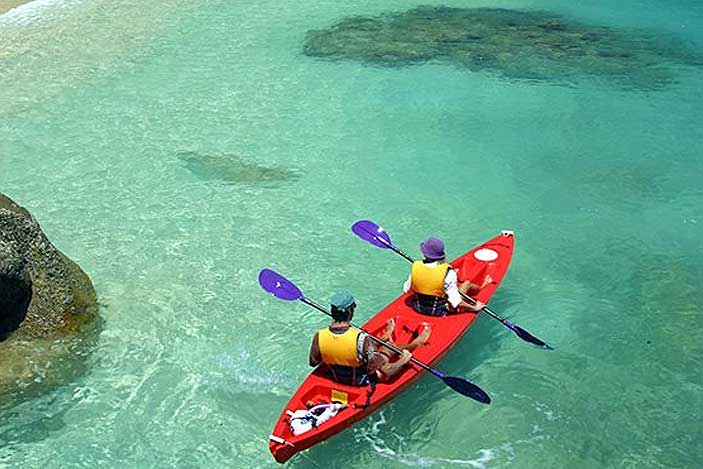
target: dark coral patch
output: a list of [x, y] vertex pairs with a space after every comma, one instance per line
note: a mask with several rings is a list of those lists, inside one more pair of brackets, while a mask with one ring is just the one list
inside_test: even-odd
[[590, 26], [547, 12], [484, 8], [471, 9], [423, 6], [401, 13], [388, 14], [377, 17], [355, 17], [345, 18], [328, 29], [309, 31], [304, 46], [304, 53], [309, 56], [332, 59], [347, 59], [378, 66], [405, 66], [433, 61], [443, 62], [474, 71], [491, 71], [512, 79], [528, 79], [561, 83], [572, 81], [585, 76], [606, 78], [634, 88], [656, 88], [674, 81], [673, 64], [703, 65], [703, 55], [680, 41], [642, 32], [627, 32], [601, 26]]

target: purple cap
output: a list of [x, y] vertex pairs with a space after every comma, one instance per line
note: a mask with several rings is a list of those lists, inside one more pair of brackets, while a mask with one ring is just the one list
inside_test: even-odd
[[438, 238], [434, 237], [430, 237], [424, 242], [420, 244], [421, 251], [426, 258], [430, 260], [436, 260], [441, 259], [446, 257], [444, 250], [444, 244], [442, 240]]

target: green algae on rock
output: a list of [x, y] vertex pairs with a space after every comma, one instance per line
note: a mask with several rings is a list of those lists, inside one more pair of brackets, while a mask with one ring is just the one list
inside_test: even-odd
[[60, 361], [55, 354], [67, 355], [60, 344], [89, 330], [88, 325], [96, 323], [97, 313], [97, 300], [95, 291], [89, 278], [79, 267], [51, 244], [29, 212], [0, 193], [0, 294], [4, 295], [0, 303], [0, 385], [0, 389], [12, 383], [27, 382], [40, 382], [47, 373], [43, 364]]
[[200, 178], [220, 180], [230, 184], [248, 184], [281, 182], [297, 178], [298, 173], [289, 169], [259, 164], [235, 155], [208, 155], [190, 151], [177, 153], [178, 158], [188, 170]]
[[491, 71], [512, 79], [526, 79], [564, 83], [586, 76], [611, 79], [623, 85], [638, 88], [655, 88], [672, 83], [675, 78], [671, 65], [703, 65], [703, 55], [675, 39], [664, 40], [656, 35], [639, 32], [627, 32], [601, 26], [589, 26], [545, 11], [523, 11], [489, 8], [458, 8], [423, 6], [400, 13], [393, 13], [375, 17], [360, 16], [345, 18], [328, 29], [309, 31], [304, 46], [304, 53], [312, 57], [355, 60], [372, 65], [396, 67], [436, 61], [475, 71]]

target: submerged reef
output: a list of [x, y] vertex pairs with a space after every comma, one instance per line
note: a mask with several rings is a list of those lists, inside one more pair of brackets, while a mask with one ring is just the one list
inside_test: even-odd
[[545, 11], [523, 11], [489, 8], [458, 8], [423, 6], [400, 13], [391, 13], [376, 17], [360, 16], [345, 18], [328, 29], [308, 32], [304, 46], [304, 54], [318, 58], [355, 60], [366, 64], [390, 67], [399, 67], [436, 61], [475, 71], [491, 71], [512, 79], [524, 79], [564, 83], [588, 76], [610, 79], [634, 88], [656, 88], [674, 82], [673, 65], [703, 65], [703, 55], [681, 41], [672, 38], [664, 39], [658, 35], [632, 31], [628, 32], [607, 27], [585, 25]]
[[[74, 353], [83, 354], [75, 346], [88, 335], [95, 337], [87, 331], [94, 331], [93, 325], [97, 324], [97, 300], [95, 291], [89, 277], [72, 261], [50, 243], [32, 214], [0, 193], [0, 391], [12, 384], [41, 382], [55, 370], [55, 377], [66, 375], [57, 364]], [[70, 367], [75, 369], [75, 362]]]
[[208, 180], [219, 180], [229, 184], [247, 184], [284, 182], [298, 177], [298, 172], [275, 166], [268, 166], [247, 160], [235, 155], [215, 155], [201, 154], [194, 152], [180, 152], [176, 155], [186, 168], [198, 177]]

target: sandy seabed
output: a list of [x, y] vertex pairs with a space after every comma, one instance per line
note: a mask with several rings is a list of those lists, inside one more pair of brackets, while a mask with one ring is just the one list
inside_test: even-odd
[[27, 3], [28, 3], [32, 0], [0, 0], [0, 15], [20, 5]]

